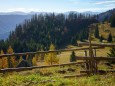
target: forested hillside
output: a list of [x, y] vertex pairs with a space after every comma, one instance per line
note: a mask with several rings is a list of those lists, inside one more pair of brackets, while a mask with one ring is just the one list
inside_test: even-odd
[[71, 13], [67, 16], [66, 16], [63, 14], [58, 14], [50, 13], [52, 14], [48, 14], [42, 15], [43, 14], [37, 15], [32, 15], [34, 16], [30, 19], [25, 21], [24, 24], [21, 24], [17, 25], [15, 31], [11, 32], [9, 37], [8, 40], [4, 41], [1, 41], [0, 44], [1, 50], [2, 48], [5, 52], [7, 48], [10, 44], [12, 46], [15, 52], [23, 52], [34, 51], [43, 49], [44, 50], [48, 50], [51, 43], [53, 43], [56, 47], [58, 49], [66, 45], [67, 44], [73, 44], [73, 45], [77, 44], [77, 40], [79, 40], [83, 41], [84, 39], [88, 39], [88, 26], [93, 23], [97, 23], [96, 16], [89, 16], [91, 15], [86, 16], [81, 14], [77, 14]]

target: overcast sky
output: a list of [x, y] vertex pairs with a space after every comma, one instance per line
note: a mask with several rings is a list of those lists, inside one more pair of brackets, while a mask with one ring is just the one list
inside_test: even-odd
[[100, 12], [107, 11], [107, 10], [115, 8], [115, 0], [0, 0], [0, 12], [6, 12], [19, 11], [28, 12], [32, 11], [39, 12], [60, 12], [75, 11], [82, 12], [87, 11]]

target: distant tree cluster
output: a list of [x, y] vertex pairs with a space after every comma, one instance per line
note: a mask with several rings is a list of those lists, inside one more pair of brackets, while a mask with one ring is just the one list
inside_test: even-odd
[[12, 31], [10, 34], [9, 38], [5, 41], [1, 40], [0, 43], [0, 48], [6, 53], [9, 46], [11, 45], [15, 53], [23, 52], [36, 51], [43, 49], [44, 50], [49, 50], [51, 42], [52, 43], [55, 45], [56, 49], [58, 49], [68, 44], [71, 44], [76, 45], [77, 41], [78, 40], [83, 41], [84, 39], [88, 39], [88, 26], [93, 23], [97, 23], [96, 16], [87, 15], [72, 13], [74, 12], [70, 12], [69, 15], [59, 14], [55, 14], [53, 13], [49, 14], [45, 14], [33, 15], [31, 19], [27, 20], [22, 24], [17, 25], [15, 31]]

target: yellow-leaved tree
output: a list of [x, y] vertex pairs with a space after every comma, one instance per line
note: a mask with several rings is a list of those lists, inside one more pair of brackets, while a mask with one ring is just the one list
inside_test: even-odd
[[23, 60], [22, 56], [20, 56], [19, 61], [19, 63]]
[[[56, 52], [52, 52], [48, 53], [45, 57], [45, 60], [47, 64], [51, 65], [54, 64], [58, 64], [59, 62], [59, 58], [57, 56]], [[49, 48], [50, 51], [55, 50], [55, 47], [52, 43], [50, 46], [50, 50]]]
[[[8, 68], [8, 58], [7, 57], [4, 57], [0, 58], [0, 68]], [[0, 54], [4, 54], [3, 49], [2, 51], [1, 49]]]
[[[12, 67], [16, 67], [17, 63], [17, 60], [16, 62], [15, 56], [11, 56], [9, 57], [8, 58], [8, 63], [9, 65], [7, 66]], [[8, 54], [13, 54], [14, 52], [11, 46], [10, 45], [7, 51]]]
[[32, 62], [33, 66], [37, 66], [37, 56], [35, 55], [32, 60]]

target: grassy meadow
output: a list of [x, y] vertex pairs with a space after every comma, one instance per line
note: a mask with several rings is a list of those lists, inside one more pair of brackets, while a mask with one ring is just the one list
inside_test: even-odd
[[63, 79], [62, 74], [58, 74], [58, 75], [55, 73], [54, 73], [51, 75], [47, 75], [43, 74], [45, 75], [40, 74], [40, 72], [39, 72], [40, 70], [32, 70], [34, 71], [29, 71], [17, 73], [16, 72], [12, 73], [8, 73], [4, 75], [2, 73], [0, 76], [0, 86], [115, 86], [115, 75], [114, 73], [110, 73], [105, 75], [95, 75], [88, 77], [87, 76], [83, 77], [66, 78], [64, 78]]
[[[47, 68], [35, 69], [30, 71], [16, 72], [2, 74], [1, 72], [0, 77], [0, 86], [115, 86], [115, 73], [108, 73], [104, 75], [96, 75], [80, 77], [68, 78], [64, 78], [64, 76], [71, 75], [75, 75], [80, 74], [80, 70], [84, 70], [82, 66], [80, 65], [75, 65], [73, 66], [55, 67], [51, 68]], [[111, 32], [113, 36], [114, 37], [115, 37], [115, 29], [110, 27], [111, 26], [107, 23], [103, 24], [99, 24], [99, 31], [101, 36], [102, 34], [104, 38], [107, 38], [108, 34]], [[56, 56], [59, 58], [59, 64], [66, 63], [70, 62], [70, 56], [72, 52], [68, 52], [70, 51], [66, 52], [62, 52]], [[105, 57], [109, 56], [106, 54], [109, 53], [110, 48], [107, 47], [103, 49], [97, 49], [96, 52], [97, 50], [96, 56], [100, 56]], [[111, 69], [111, 68], [112, 67], [108, 66], [101, 61], [100, 63], [99, 61], [98, 68], [101, 69], [105, 69], [103, 70]], [[83, 50], [79, 51], [75, 51], [76, 56], [85, 56], [85, 54]], [[80, 48], [82, 47], [71, 46], [73, 45], [69, 45], [65, 48], [68, 49], [76, 48]], [[38, 66], [47, 65], [45, 62], [38, 62], [37, 64]], [[99, 39], [94, 38], [92, 42], [95, 43], [100, 43], [99, 40]], [[67, 70], [70, 68], [76, 69], [75, 70], [74, 72], [70, 71]], [[58, 72], [60, 70], [64, 70], [65, 72], [63, 74]], [[115, 69], [115, 65], [112, 65], [113, 69]], [[87, 49], [87, 54], [89, 53]], [[86, 47], [85, 45], [84, 47]]]

